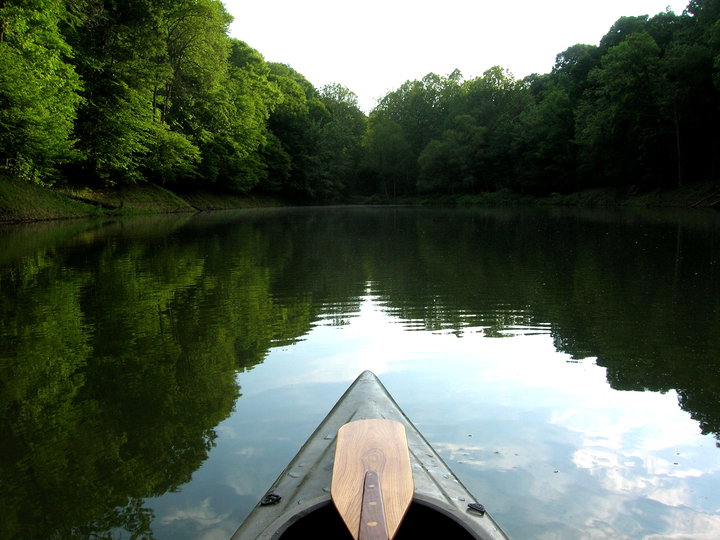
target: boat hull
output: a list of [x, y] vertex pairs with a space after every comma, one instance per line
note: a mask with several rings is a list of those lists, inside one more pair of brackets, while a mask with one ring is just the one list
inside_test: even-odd
[[[467, 505], [477, 502], [410, 421], [374, 374], [367, 370], [356, 379], [267, 492], [268, 495], [277, 495], [282, 498], [273, 504], [256, 506], [234, 535], [231, 540], [272, 539], [301, 537], [328, 538], [342, 538], [343, 532], [351, 537], [331, 502], [330, 493], [336, 433], [341, 426], [351, 421], [375, 418], [383, 418], [400, 422], [405, 426], [415, 489], [412, 504], [395, 538], [399, 539], [422, 533], [422, 537], [427, 537], [434, 527], [446, 538], [475, 538], [485, 540], [502, 540], [508, 538], [489, 514], [470, 509]], [[449, 528], [457, 527], [456, 533], [448, 536]]]

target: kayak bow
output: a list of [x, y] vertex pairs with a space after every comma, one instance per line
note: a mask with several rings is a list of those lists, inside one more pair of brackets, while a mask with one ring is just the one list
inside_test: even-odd
[[[343, 520], [348, 511], [338, 505], [334, 484], [333, 469], [337, 458], [346, 459], [343, 438], [337, 432], [347, 424], [355, 427], [345, 428], [353, 431], [363, 424], [359, 420], [384, 419], [399, 423], [405, 432], [412, 479], [399, 490], [404, 492], [409, 484], [411, 492], [408, 511], [400, 510], [400, 525], [393, 525], [395, 517], [389, 520], [388, 537], [397, 539], [431, 537], [489, 540], [508, 540], [507, 536], [452, 472], [406, 416], [376, 376], [371, 371], [365, 371], [355, 380], [273, 484], [259, 505], [255, 507], [233, 536], [231, 540], [313, 538], [358, 538], [360, 522], [358, 513], [357, 528]], [[401, 481], [394, 471], [385, 478], [378, 470], [383, 502], [404, 505], [403, 495], [397, 495], [388, 487], [396, 488]], [[363, 487], [356, 478], [350, 482], [361, 499]], [[374, 445], [386, 447], [387, 434], [378, 438]], [[360, 439], [372, 439], [378, 425], [373, 424], [374, 431], [366, 432]], [[336, 447], [339, 443], [341, 452], [336, 456]]]

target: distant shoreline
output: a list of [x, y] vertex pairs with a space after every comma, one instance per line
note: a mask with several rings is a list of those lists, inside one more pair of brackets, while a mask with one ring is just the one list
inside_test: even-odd
[[[111, 189], [54, 189], [23, 182], [0, 179], [0, 223], [18, 223], [81, 218], [178, 213], [192, 213], [206, 211], [250, 208], [291, 206], [292, 202], [273, 196], [220, 193], [208, 190], [172, 191], [155, 184], [147, 184]], [[506, 190], [473, 195], [414, 196], [397, 198], [377, 196], [340, 202], [351, 204], [405, 204], [421, 206], [542, 206], [613, 207], [720, 208], [720, 182], [708, 182], [674, 190], [656, 191], [639, 194], [620, 190], [598, 189], [569, 194], [555, 194], [545, 197], [523, 196]]]

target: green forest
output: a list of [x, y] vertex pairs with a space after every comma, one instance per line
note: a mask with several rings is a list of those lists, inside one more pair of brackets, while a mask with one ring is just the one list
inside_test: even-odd
[[382, 98], [368, 115], [359, 109], [356, 95], [340, 83], [318, 88], [288, 65], [268, 62], [250, 45], [228, 35], [232, 18], [220, 0], [0, 0], [0, 177], [52, 186], [80, 185], [101, 188], [150, 182], [173, 188], [202, 188], [237, 193], [259, 193], [306, 201], [340, 201], [355, 196], [474, 194], [500, 191], [539, 196], [598, 188], [622, 188], [633, 192], [671, 188], [717, 179], [720, 151], [717, 128], [720, 112], [720, 0], [691, 0], [684, 12], [619, 18], [597, 45], [574, 44], [558, 54], [551, 72], [518, 79], [501, 66], [491, 67], [482, 76], [466, 80], [459, 71], [408, 81]]

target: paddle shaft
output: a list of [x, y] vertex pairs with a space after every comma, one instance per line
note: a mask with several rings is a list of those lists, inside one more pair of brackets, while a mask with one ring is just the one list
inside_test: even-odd
[[379, 475], [376, 471], [370, 470], [365, 475], [359, 533], [359, 540], [389, 540], [388, 534]]

